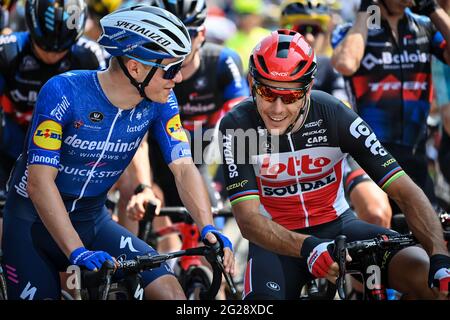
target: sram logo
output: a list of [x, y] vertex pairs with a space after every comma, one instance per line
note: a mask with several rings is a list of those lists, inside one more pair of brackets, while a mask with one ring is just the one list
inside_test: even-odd
[[262, 159], [262, 163], [260, 169], [260, 173], [261, 177], [271, 179], [277, 179], [280, 174], [287, 173], [287, 175], [294, 177], [298, 175], [299, 176], [302, 174], [317, 174], [322, 172], [324, 168], [331, 163], [331, 159], [324, 157], [319, 157], [313, 158], [309, 155], [295, 156], [291, 156], [287, 158], [287, 161], [280, 161], [271, 163], [271, 157], [267, 155]]
[[367, 126], [363, 124], [363, 120], [360, 118], [356, 118], [350, 126], [350, 132], [352, 136], [358, 139], [362, 136], [366, 137], [365, 142], [365, 146], [370, 150], [373, 155], [377, 155], [384, 156], [388, 154], [381, 145], [376, 136]]

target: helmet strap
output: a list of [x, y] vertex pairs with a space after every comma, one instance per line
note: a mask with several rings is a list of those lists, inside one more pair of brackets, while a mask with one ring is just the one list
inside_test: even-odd
[[[308, 108], [310, 104], [310, 100], [309, 96], [308, 96], [303, 105], [298, 112], [298, 113], [294, 121], [289, 125], [284, 134], [291, 132], [294, 127], [299, 119], [305, 112]], [[305, 105], [308, 104], [307, 106]]]
[[[121, 56], [118, 56], [117, 59], [120, 66], [122, 70], [127, 77], [130, 81], [130, 82], [138, 91], [141, 97], [151, 101], [151, 99], [147, 97], [145, 93], [145, 89], [148, 84], [153, 77], [157, 69], [156, 67], [152, 67], [148, 73], [146, 77], [143, 82], [138, 82], [131, 76], [126, 67], [123, 61]], [[159, 64], [163, 61], [160, 59], [155, 62]]]

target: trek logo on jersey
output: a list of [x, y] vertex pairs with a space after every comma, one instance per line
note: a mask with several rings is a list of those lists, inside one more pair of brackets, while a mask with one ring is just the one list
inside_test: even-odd
[[331, 159], [324, 157], [311, 158], [310, 155], [294, 156], [287, 157], [287, 161], [272, 163], [270, 156], [266, 155], [262, 160], [262, 164], [260, 168], [260, 174], [262, 178], [276, 179], [282, 174], [287, 173], [288, 176], [296, 177], [302, 174], [319, 174], [331, 163]]
[[61, 146], [62, 140], [62, 128], [60, 124], [52, 120], [44, 120], [38, 125], [33, 136], [33, 141], [35, 145], [41, 148], [48, 150], [59, 150]]
[[263, 186], [262, 189], [264, 196], [270, 196], [279, 197], [290, 196], [298, 194], [301, 192], [303, 193], [320, 189], [336, 181], [336, 177], [334, 171], [333, 173], [321, 179], [316, 180], [312, 182], [304, 182], [296, 183], [286, 186], [279, 187]]
[[166, 124], [166, 132], [173, 138], [179, 141], [186, 142], [188, 142], [188, 140], [185, 132], [182, 126], [179, 114], [177, 114], [171, 118]]
[[381, 145], [376, 136], [367, 126], [363, 124], [363, 120], [360, 118], [356, 118], [350, 126], [350, 134], [358, 140], [361, 136], [366, 137], [365, 142], [365, 146], [370, 150], [373, 155], [377, 155], [384, 156], [388, 154]]
[[368, 84], [370, 88], [371, 92], [376, 92], [380, 90], [385, 91], [397, 91], [403, 88], [405, 90], [410, 90], [417, 91], [419, 90], [426, 91], [428, 87], [428, 82], [412, 81], [407, 81], [403, 82], [397, 81], [392, 81], [388, 82], [378, 82], [370, 83]]

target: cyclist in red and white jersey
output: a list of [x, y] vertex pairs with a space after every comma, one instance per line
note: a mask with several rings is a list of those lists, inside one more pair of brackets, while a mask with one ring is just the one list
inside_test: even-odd
[[[402, 209], [413, 232], [424, 248], [410, 247], [385, 257], [386, 261], [381, 268], [381, 275], [391, 287], [411, 298], [431, 299], [447, 297], [450, 277], [450, 258], [444, 244], [441, 227], [426, 196], [412, 181], [386, 149], [381, 145], [373, 131], [358, 115], [333, 96], [321, 91], [311, 90], [317, 66], [314, 51], [301, 35], [291, 30], [278, 30], [262, 40], [255, 48], [250, 58], [249, 79], [253, 97], [240, 103], [223, 118], [220, 125], [223, 168], [234, 216], [244, 237], [250, 241], [248, 261], [245, 277], [244, 299], [295, 299], [299, 297], [299, 288], [314, 277], [335, 280], [339, 269], [331, 256], [334, 245], [333, 238], [342, 233], [351, 241], [373, 238], [379, 234], [392, 234], [394, 231], [365, 222], [355, 217], [344, 197], [343, 181], [343, 160], [349, 153], [370, 176]], [[435, 288], [437, 284], [442, 292]]]

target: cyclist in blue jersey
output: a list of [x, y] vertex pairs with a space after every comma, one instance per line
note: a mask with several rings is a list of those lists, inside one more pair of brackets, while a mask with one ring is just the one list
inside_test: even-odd
[[[211, 132], [222, 117], [235, 105], [240, 101], [249, 96], [249, 89], [242, 68], [242, 63], [237, 53], [231, 49], [205, 41], [205, 28], [204, 24], [207, 13], [206, 0], [179, 0], [175, 1], [161, 0], [147, 0], [143, 2], [165, 9], [179, 17], [187, 27], [192, 43], [192, 50], [183, 63], [181, 71], [184, 80], [175, 86], [174, 91], [178, 100], [182, 124], [191, 137], [190, 141], [193, 159], [198, 167], [207, 186], [212, 204], [216, 207], [218, 202], [206, 161], [206, 150], [213, 145], [208, 139], [204, 139], [207, 131]], [[182, 202], [174, 183], [174, 177], [165, 162], [154, 138], [150, 136], [149, 140], [150, 158], [155, 184], [161, 189], [160, 196], [166, 206], [182, 206]], [[159, 244], [167, 250], [173, 250], [179, 238], [177, 235], [165, 237]], [[123, 198], [128, 199], [125, 189], [122, 184], [119, 206], [119, 217], [123, 216], [124, 211]], [[167, 217], [157, 217], [154, 224], [156, 228], [171, 222]], [[137, 186], [131, 185], [128, 189], [128, 194]], [[127, 221], [128, 226], [132, 225], [132, 222]], [[137, 229], [137, 222], [135, 221], [135, 229]], [[127, 220], [123, 218], [119, 221]]]
[[[179, 19], [165, 10], [147, 6], [137, 6], [112, 12], [101, 20], [103, 32], [98, 42], [113, 56], [109, 68], [104, 71], [73, 71], [54, 77], [47, 82], [39, 93], [25, 150], [16, 163], [8, 186], [10, 191], [6, 200], [4, 223], [3, 264], [11, 272], [7, 279], [9, 296], [13, 299], [58, 299], [60, 295], [58, 271], [63, 271], [70, 264], [96, 271], [105, 260], [129, 259], [142, 254], [155, 254], [154, 250], [111, 219], [104, 204], [108, 189], [115, 183], [132, 159], [148, 128], [157, 139], [166, 160], [180, 184], [186, 205], [202, 230], [202, 239], [215, 243], [218, 238], [224, 249], [224, 263], [227, 271], [233, 270], [233, 256], [229, 240], [213, 228], [209, 202], [199, 174], [190, 157], [189, 145], [179, 120], [177, 101], [171, 88], [181, 80], [180, 67], [191, 46], [187, 30]], [[141, 273], [145, 299], [184, 299], [184, 293], [169, 267], [164, 263], [159, 268]], [[150, 197], [150, 189], [144, 188], [141, 193]]]
[[[0, 201], [4, 200], [6, 182], [15, 161], [23, 149], [26, 132], [28, 128], [38, 93], [45, 82], [55, 75], [74, 69], [96, 69], [105, 67], [105, 61], [103, 53], [99, 45], [80, 36], [84, 30], [85, 12], [86, 7], [83, 0], [38, 0], [25, 2], [28, 31], [24, 32], [16, 32], [0, 37]], [[3, 207], [0, 203], [0, 217]]]

